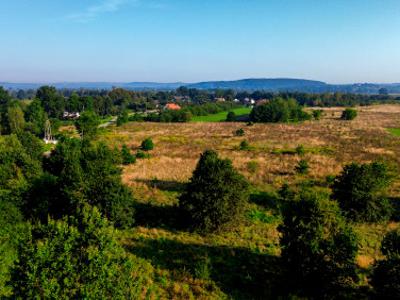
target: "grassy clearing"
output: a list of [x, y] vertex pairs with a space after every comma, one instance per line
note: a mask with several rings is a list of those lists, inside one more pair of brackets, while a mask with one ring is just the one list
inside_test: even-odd
[[400, 136], [400, 128], [389, 128], [387, 129], [392, 135], [396, 136]]
[[[393, 104], [359, 108], [359, 116], [356, 120], [349, 122], [339, 120], [342, 108], [326, 108], [325, 117], [319, 121], [309, 121], [297, 124], [257, 124], [245, 127], [240, 123], [219, 123], [207, 122], [176, 124], [150, 123], [129, 123], [119, 127], [110, 126], [101, 138], [111, 145], [119, 147], [124, 143], [136, 150], [144, 138], [151, 137], [156, 145], [150, 159], [140, 160], [135, 164], [124, 168], [123, 180], [132, 190], [137, 200], [136, 228], [121, 232], [121, 241], [128, 250], [153, 264], [158, 275], [158, 283], [166, 291], [162, 298], [175, 299], [269, 299], [268, 295], [263, 294], [274, 273], [273, 267], [280, 254], [278, 227], [281, 221], [276, 191], [284, 182], [293, 185], [306, 182], [326, 186], [327, 176], [339, 174], [344, 164], [354, 161], [365, 162], [382, 159], [400, 167], [400, 144], [397, 137], [390, 134], [386, 128], [400, 128], [399, 114], [400, 107]], [[176, 204], [183, 187], [190, 177], [201, 152], [207, 149], [217, 150], [221, 156], [232, 160], [234, 165], [252, 184], [253, 190], [249, 205], [242, 224], [234, 230], [204, 237], [179, 227], [179, 219], [176, 212]], [[388, 224], [362, 224], [353, 226], [359, 235], [360, 249], [356, 262], [368, 272], [373, 261], [382, 257], [378, 247], [385, 232], [400, 225], [392, 222]], [[295, 167], [302, 158], [310, 163], [310, 174], [301, 176], [295, 173]], [[400, 197], [400, 178], [390, 192], [392, 197]], [[240, 151], [237, 146], [246, 139], [253, 148], [248, 151]], [[246, 131], [244, 137], [238, 137], [233, 133], [241, 127]], [[304, 145], [304, 153], [300, 156], [295, 149], [300, 145]], [[264, 286], [256, 286], [262, 282]]]
[[[226, 119], [228, 112], [221, 112], [221, 113], [204, 116], [196, 116], [192, 118], [192, 122], [224, 122]], [[252, 109], [247, 107], [243, 107], [241, 108], [237, 108], [232, 110], [238, 117], [250, 114], [251, 110]]]

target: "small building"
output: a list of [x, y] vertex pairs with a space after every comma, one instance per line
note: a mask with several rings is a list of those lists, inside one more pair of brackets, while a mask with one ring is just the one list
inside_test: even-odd
[[225, 102], [226, 101], [225, 98], [215, 98], [215, 101], [218, 102]]
[[175, 110], [173, 111], [181, 110], [181, 106], [177, 104], [173, 103], [169, 103], [164, 106], [164, 110]]
[[70, 112], [64, 111], [63, 116], [64, 119], [71, 120], [75, 120], [80, 118], [80, 113], [78, 112]]

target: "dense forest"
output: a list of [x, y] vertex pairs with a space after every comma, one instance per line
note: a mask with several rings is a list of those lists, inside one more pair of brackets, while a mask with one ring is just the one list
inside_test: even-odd
[[[119, 232], [136, 227], [136, 219], [144, 218], [139, 214], [136, 196], [121, 180], [122, 166], [134, 164], [137, 159], [151, 158], [151, 152], [156, 146], [151, 139], [144, 140], [134, 156], [125, 145], [121, 148], [113, 147], [100, 140], [100, 118], [111, 115], [123, 117], [127, 109], [136, 112], [150, 110], [169, 102], [181, 103], [184, 108], [181, 112], [171, 113], [170, 119], [162, 112], [147, 117], [152, 121], [165, 122], [181, 122], [180, 113], [198, 115], [231, 110], [235, 105], [233, 99], [245, 102], [246, 97], [269, 102], [254, 108], [250, 118], [255, 122], [282, 122], [310, 120], [311, 116], [303, 111], [303, 106], [321, 106], [369, 104], [379, 101], [398, 101], [393, 98], [335, 94], [318, 95], [298, 94], [240, 93], [229, 90], [210, 92], [180, 88], [173, 92], [135, 92], [118, 89], [107, 92], [75, 91], [59, 91], [51, 87], [41, 87], [27, 102], [16, 99], [4, 89], [0, 89], [0, 111], [1, 121], [0, 156], [0, 297], [15, 299], [146, 299], [161, 298], [163, 283], [152, 264], [128, 250], [121, 244]], [[398, 208], [388, 196], [388, 191], [398, 173], [396, 168], [384, 162], [345, 164], [341, 173], [321, 184], [305, 183], [294, 187], [283, 183], [274, 200], [276, 215], [282, 221], [278, 227], [280, 256], [258, 255], [251, 265], [256, 276], [250, 277], [240, 265], [243, 254], [238, 253], [237, 264], [228, 269], [218, 269], [220, 262], [215, 262], [213, 272], [225, 273], [227, 278], [232, 278], [231, 286], [237, 285], [245, 289], [254, 289], [259, 298], [308, 298], [313, 299], [360, 298], [395, 299], [400, 297], [400, 229], [391, 231], [384, 238], [381, 246], [383, 258], [375, 263], [366, 278], [355, 262], [359, 238], [350, 225], [354, 223], [372, 223], [398, 219]], [[202, 236], [229, 231], [241, 224], [250, 198], [251, 184], [235, 167], [230, 159], [222, 158], [215, 150], [206, 150], [201, 155], [190, 179], [182, 188], [178, 201], [172, 213], [175, 228]], [[70, 122], [80, 134], [75, 137], [60, 136], [57, 145], [50, 149], [42, 141], [46, 119], [62, 122], [64, 111], [77, 111], [82, 113], [79, 119]], [[196, 270], [198, 277], [207, 276], [209, 263], [205, 262]], [[307, 173], [308, 166], [305, 160], [295, 169], [300, 173]], [[350, 123], [355, 116], [351, 109], [342, 117]], [[296, 151], [301, 157], [305, 150], [300, 147]], [[369, 288], [361, 284], [362, 280], [370, 282]], [[216, 98], [224, 98], [225, 102], [217, 103]], [[315, 120], [320, 117], [318, 113], [312, 113]]]

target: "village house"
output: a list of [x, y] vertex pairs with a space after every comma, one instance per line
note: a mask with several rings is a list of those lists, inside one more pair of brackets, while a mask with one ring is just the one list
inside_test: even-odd
[[64, 119], [71, 120], [79, 119], [80, 117], [80, 113], [78, 112], [70, 112], [64, 111], [63, 116]]
[[176, 110], [181, 110], [181, 106], [177, 104], [173, 103], [169, 103], [164, 106], [164, 110], [173, 110], [178, 111]]

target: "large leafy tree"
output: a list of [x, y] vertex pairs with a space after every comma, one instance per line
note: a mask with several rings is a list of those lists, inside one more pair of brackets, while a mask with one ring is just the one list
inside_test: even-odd
[[65, 108], [65, 101], [63, 97], [58, 93], [55, 87], [45, 86], [43, 86], [38, 89], [36, 93], [36, 98], [40, 100], [41, 104], [48, 115], [49, 117], [54, 118], [60, 118], [62, 115]]
[[193, 175], [184, 192], [179, 199], [179, 205], [185, 215], [189, 226], [195, 230], [207, 233], [219, 230], [223, 227], [234, 224], [240, 219], [245, 208], [248, 198], [248, 184], [244, 177], [237, 172], [232, 165], [231, 161], [227, 159], [220, 159], [215, 151], [208, 150], [202, 154]]
[[333, 193], [332, 197], [339, 202], [340, 207], [348, 218], [357, 221], [363, 221], [372, 222], [386, 220], [392, 215], [392, 208], [389, 201], [385, 195], [388, 188], [391, 182], [391, 177], [388, 167], [382, 163], [375, 162], [368, 164], [359, 164], [353, 163], [344, 167], [342, 173], [337, 177], [333, 186]]
[[280, 242], [282, 249], [282, 260], [285, 272], [285, 287], [291, 292], [306, 296], [320, 297], [339, 296], [339, 291], [344, 292], [346, 287], [350, 287], [356, 277], [354, 263], [358, 248], [355, 234], [346, 224], [340, 214], [340, 210], [335, 202], [328, 199], [327, 195], [318, 191], [310, 190], [304, 190], [297, 194], [285, 192], [281, 194], [288, 196], [283, 207], [283, 224], [279, 226], [281, 237]]
[[83, 113], [82, 114], [79, 119], [75, 122], [75, 124], [82, 138], [87, 139], [92, 139], [96, 137], [98, 131], [98, 127], [100, 123], [100, 120], [96, 113], [92, 111], [87, 111]]
[[25, 115], [26, 121], [28, 122], [27, 126], [33, 134], [40, 136], [44, 134], [44, 128], [47, 117], [45, 112], [39, 100], [36, 99], [27, 107]]
[[29, 237], [20, 247], [18, 261], [12, 271], [12, 284], [14, 288], [14, 296], [23, 299], [37, 299], [41, 298], [64, 299], [135, 299], [151, 297], [153, 271], [150, 264], [132, 255], [126, 253], [116, 240], [116, 232], [106, 219], [102, 218], [98, 210], [85, 205], [76, 216], [57, 221], [51, 220], [45, 225], [34, 226]]

